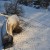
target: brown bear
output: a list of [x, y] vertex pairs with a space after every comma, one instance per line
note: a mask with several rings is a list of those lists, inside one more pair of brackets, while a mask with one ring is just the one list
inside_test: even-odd
[[8, 18], [6, 24], [6, 29], [7, 33], [11, 35], [12, 37], [13, 35], [13, 31], [14, 29], [19, 27], [19, 19], [17, 15], [13, 15], [9, 17]]

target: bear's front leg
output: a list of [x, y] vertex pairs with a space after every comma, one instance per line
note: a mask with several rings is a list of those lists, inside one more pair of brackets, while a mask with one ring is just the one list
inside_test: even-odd
[[10, 35], [13, 36], [12, 30], [12, 26], [10, 24]]

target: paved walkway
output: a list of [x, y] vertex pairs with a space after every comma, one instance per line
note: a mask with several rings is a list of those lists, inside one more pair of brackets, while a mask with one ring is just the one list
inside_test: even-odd
[[[24, 6], [23, 8], [25, 11], [24, 10], [25, 14], [24, 12], [24, 17], [21, 17], [23, 21], [24, 19], [25, 23], [21, 26], [23, 26], [23, 31], [21, 33], [14, 36], [14, 43], [13, 47], [5, 49], [6, 50], [50, 50], [50, 12], [45, 10], [40, 9], [36, 9], [29, 7]], [[1, 18], [0, 17], [0, 19], [1, 19]]]

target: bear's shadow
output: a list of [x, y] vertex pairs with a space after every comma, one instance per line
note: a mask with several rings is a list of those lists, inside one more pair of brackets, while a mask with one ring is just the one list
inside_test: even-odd
[[23, 27], [17, 27], [19, 28], [15, 28], [13, 31], [13, 35], [16, 35], [21, 33], [23, 29], [21, 28]]

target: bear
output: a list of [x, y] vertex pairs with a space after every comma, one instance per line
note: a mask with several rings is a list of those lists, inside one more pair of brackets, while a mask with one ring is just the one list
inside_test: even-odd
[[11, 15], [13, 16], [9, 16], [6, 22], [6, 31], [9, 35], [13, 36], [13, 31], [15, 28], [18, 29], [20, 23], [19, 19], [17, 15]]

